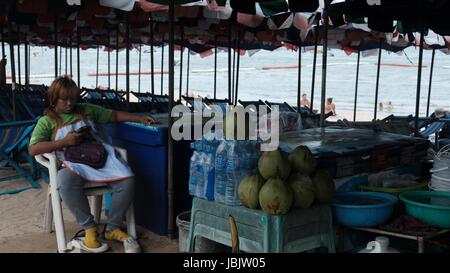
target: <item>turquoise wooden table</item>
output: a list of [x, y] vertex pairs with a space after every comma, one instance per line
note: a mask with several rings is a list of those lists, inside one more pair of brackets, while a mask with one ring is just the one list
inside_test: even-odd
[[215, 201], [209, 201], [195, 197], [194, 196], [191, 213], [191, 218], [188, 242], [189, 252], [193, 252], [195, 248], [195, 237], [200, 236], [231, 247], [231, 238], [230, 227], [228, 219], [231, 214], [235, 219], [238, 231], [239, 243], [239, 248], [242, 252], [263, 253], [300, 252], [314, 249], [320, 247], [326, 247], [330, 253], [334, 253], [335, 249], [334, 234], [332, 222], [332, 209], [328, 206], [317, 206], [307, 209], [291, 209], [286, 215], [271, 215], [266, 213], [261, 210], [251, 209], [241, 206], [231, 206], [222, 204]]

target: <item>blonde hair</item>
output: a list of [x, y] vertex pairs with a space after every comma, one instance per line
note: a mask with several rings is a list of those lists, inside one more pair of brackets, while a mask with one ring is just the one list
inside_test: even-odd
[[[58, 99], [72, 92], [76, 92], [79, 96], [80, 92], [75, 82], [70, 78], [66, 76], [62, 76], [55, 79], [50, 86], [47, 92], [49, 107], [44, 110], [44, 115], [48, 116], [48, 117], [56, 122], [59, 127], [61, 120], [59, 114], [55, 111], [55, 107], [57, 103]], [[84, 116], [81, 108], [76, 105], [74, 109], [74, 114], [80, 115], [83, 119]]]

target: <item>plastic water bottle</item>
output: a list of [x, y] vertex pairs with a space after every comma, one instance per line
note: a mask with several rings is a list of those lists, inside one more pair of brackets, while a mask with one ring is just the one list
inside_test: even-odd
[[[189, 187], [188, 187], [190, 195], [195, 196], [195, 195], [197, 184], [196, 166], [198, 159], [199, 155], [197, 151], [194, 150], [193, 154], [191, 157], [190, 161], [190, 165], [189, 169], [190, 169], [189, 183]], [[191, 149], [193, 147], [192, 143], [191, 145]]]
[[214, 194], [214, 200], [223, 203], [225, 202], [225, 196], [227, 181], [226, 164], [227, 166], [227, 156], [229, 145], [228, 141], [224, 141], [221, 142], [216, 151], [215, 160], [215, 171]]
[[203, 170], [204, 171], [203, 176], [203, 187], [200, 186], [200, 184], [198, 185], [199, 193], [199, 197], [209, 200], [214, 200], [214, 194], [215, 172], [215, 154], [216, 148], [211, 144], [207, 144], [204, 149]]
[[194, 151], [190, 161], [190, 168], [189, 187], [189, 191], [190, 195], [195, 196], [197, 196], [197, 190], [198, 186], [203, 178], [203, 168], [202, 163], [203, 159], [202, 148], [202, 144], [196, 141], [190, 144], [191, 148], [195, 150]]
[[224, 203], [230, 205], [240, 205], [241, 203], [238, 194], [238, 190], [239, 184], [243, 177], [245, 173], [245, 169], [243, 169], [243, 163], [245, 160], [244, 156], [245, 154], [241, 146], [241, 143], [237, 141], [232, 141], [229, 147], [227, 155], [226, 170], [227, 181], [226, 186]]

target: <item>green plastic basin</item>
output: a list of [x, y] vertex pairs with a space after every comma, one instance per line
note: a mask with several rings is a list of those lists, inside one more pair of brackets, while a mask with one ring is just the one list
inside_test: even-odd
[[422, 221], [423, 222], [435, 227], [447, 229], [450, 228], [450, 192], [424, 191], [413, 191], [411, 192], [407, 192], [400, 194], [399, 198], [405, 205], [406, 213]]

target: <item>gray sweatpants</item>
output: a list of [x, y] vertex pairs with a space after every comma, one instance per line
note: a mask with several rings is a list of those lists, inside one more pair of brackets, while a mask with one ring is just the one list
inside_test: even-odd
[[[75, 217], [78, 224], [82, 226], [84, 229], [96, 226], [93, 215], [90, 213], [90, 209], [87, 197], [84, 192], [83, 188], [87, 181], [73, 173], [66, 168], [64, 168], [58, 171], [58, 190], [62, 200]], [[134, 191], [134, 179], [128, 179], [123, 181], [109, 182], [106, 185], [112, 189], [112, 197], [110, 203], [110, 207], [107, 222], [107, 230], [111, 230], [121, 227], [126, 213], [133, 199]]]

